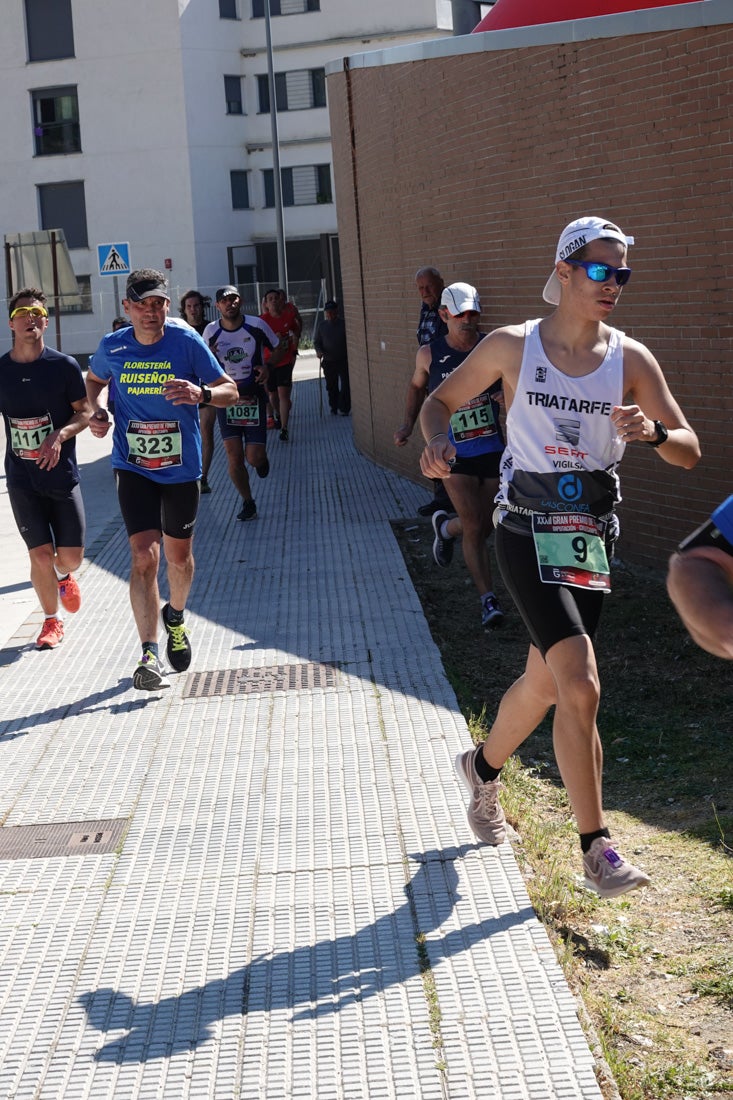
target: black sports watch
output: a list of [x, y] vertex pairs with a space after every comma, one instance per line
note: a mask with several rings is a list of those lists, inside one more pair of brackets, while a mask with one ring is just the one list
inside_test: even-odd
[[662, 420], [655, 420], [653, 421], [656, 431], [656, 435], [654, 439], [647, 441], [650, 446], [656, 448], [665, 443], [668, 438], [668, 431]]
[[211, 388], [200, 382], [201, 395], [201, 399], [200, 403], [207, 405], [211, 403], [212, 399], [212, 392]]

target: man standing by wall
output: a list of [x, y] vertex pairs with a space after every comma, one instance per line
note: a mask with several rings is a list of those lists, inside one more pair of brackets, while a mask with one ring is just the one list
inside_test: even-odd
[[421, 307], [416, 334], [417, 340], [419, 346], [427, 344], [437, 337], [446, 333], [447, 327], [440, 314], [440, 305], [441, 297], [444, 287], [444, 281], [439, 271], [435, 267], [427, 266], [419, 268], [415, 276], [415, 283], [421, 299]]
[[351, 404], [346, 333], [344, 320], [339, 315], [339, 304], [331, 299], [324, 305], [324, 320], [320, 323], [314, 339], [314, 346], [323, 370], [331, 414], [347, 416], [350, 412]]
[[5, 418], [6, 444], [5, 468], [9, 498], [18, 529], [28, 548], [32, 583], [46, 618], [36, 643], [38, 649], [53, 649], [63, 641], [64, 629], [58, 603], [71, 614], [79, 610], [81, 600], [79, 588], [72, 571], [79, 568], [84, 556], [85, 518], [76, 459], [75, 436], [87, 426], [90, 409], [79, 364], [67, 355], [45, 347], [44, 336], [49, 321], [43, 291], [30, 287], [19, 290], [9, 301], [9, 324], [13, 334], [13, 349], [0, 359], [0, 410]]

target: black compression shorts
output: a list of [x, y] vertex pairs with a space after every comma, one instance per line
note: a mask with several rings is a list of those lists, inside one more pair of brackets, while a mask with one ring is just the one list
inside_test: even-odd
[[121, 513], [129, 536], [149, 530], [160, 530], [171, 538], [188, 539], [192, 537], [199, 504], [200, 486], [198, 481], [175, 483], [160, 483], [136, 472], [115, 470], [118, 495]]
[[292, 363], [269, 368], [269, 372], [268, 379], [266, 384], [268, 392], [272, 392], [276, 390], [280, 387], [288, 387], [292, 385], [292, 379], [295, 362]]
[[495, 552], [503, 580], [529, 632], [532, 642], [545, 657], [552, 646], [568, 637], [586, 635], [593, 639], [600, 619], [604, 595], [602, 591], [582, 589], [572, 586], [542, 582], [540, 576], [533, 537], [513, 532], [500, 523], [495, 532]]
[[23, 487], [8, 485], [8, 495], [13, 513], [19, 532], [29, 550], [48, 544], [58, 547], [78, 548], [85, 545], [85, 515], [79, 483], [69, 489], [51, 489], [43, 493]]
[[497, 480], [499, 476], [500, 463], [503, 456], [503, 451], [492, 451], [483, 454], [465, 457], [456, 456], [456, 460], [451, 470], [452, 474], [460, 474], [477, 478], [482, 485], [485, 480]]

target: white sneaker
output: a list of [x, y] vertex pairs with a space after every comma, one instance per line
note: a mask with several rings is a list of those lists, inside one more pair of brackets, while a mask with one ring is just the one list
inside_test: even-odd
[[650, 884], [650, 879], [646, 874], [634, 866], [626, 862], [612, 846], [610, 840], [600, 836], [593, 841], [588, 852], [584, 854], [583, 861], [585, 876], [584, 883], [587, 888], [594, 891], [604, 898], [611, 898]]
[[455, 764], [457, 773], [471, 795], [471, 800], [468, 807], [467, 814], [469, 825], [476, 836], [485, 843], [496, 846], [500, 844], [506, 839], [507, 829], [505, 815], [498, 798], [501, 783], [498, 778], [492, 781], [485, 782], [480, 779], [475, 767], [476, 747], [456, 755]]

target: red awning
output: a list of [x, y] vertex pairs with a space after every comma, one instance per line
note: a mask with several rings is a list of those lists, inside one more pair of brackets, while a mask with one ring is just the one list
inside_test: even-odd
[[[552, 0], [551, 4], [546, 0], [497, 0], [492, 9], [474, 29], [473, 33], [485, 31], [526, 26], [605, 15], [622, 12], [642, 10], [669, 6], [692, 1], [688, 0]], [[703, 0], [692, 0], [694, 2], [703, 2]]]

